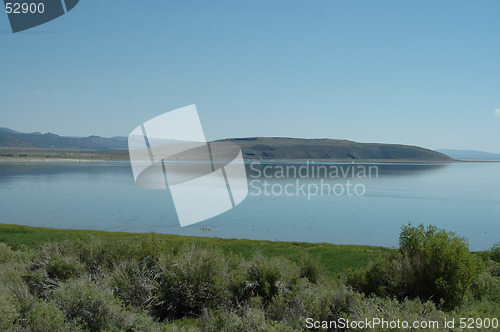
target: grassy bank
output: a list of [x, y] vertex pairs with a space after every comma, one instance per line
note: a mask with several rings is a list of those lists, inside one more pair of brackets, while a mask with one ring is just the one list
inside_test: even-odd
[[248, 260], [258, 253], [268, 257], [283, 257], [297, 263], [305, 254], [319, 262], [323, 269], [325, 274], [330, 276], [343, 271], [348, 268], [355, 269], [366, 266], [370, 259], [391, 252], [388, 248], [380, 247], [349, 245], [336, 245], [324, 243], [282, 242], [209, 238], [195, 237], [161, 234], [124, 233], [83, 230], [68, 230], [41, 228], [17, 225], [0, 224], [0, 241], [15, 249], [25, 246], [29, 248], [35, 248], [43, 243], [56, 241], [82, 239], [90, 237], [105, 241], [113, 240], [124, 241], [132, 244], [136, 244], [148, 238], [154, 238], [169, 246], [180, 247], [184, 245], [191, 244], [216, 247], [226, 254], [236, 254]]

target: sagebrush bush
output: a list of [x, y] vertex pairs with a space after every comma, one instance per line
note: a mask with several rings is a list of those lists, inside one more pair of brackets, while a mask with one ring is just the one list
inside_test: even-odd
[[488, 269], [492, 276], [500, 277], [500, 262], [495, 262], [495, 263], [491, 265]]
[[274, 296], [268, 304], [264, 308], [267, 318], [274, 321], [281, 321], [291, 326], [296, 326], [301, 324], [301, 322], [307, 314], [307, 310], [304, 303], [305, 298], [305, 294], [310, 287], [310, 283], [305, 278], [298, 281], [298, 283], [292, 288], [290, 292], [281, 293]]
[[241, 319], [243, 327], [242, 331], [257, 331], [268, 332], [266, 331], [275, 332], [289, 332], [300, 331], [285, 323], [286, 322], [277, 321], [270, 319], [266, 319], [266, 314], [264, 310], [251, 305], [243, 307], [241, 315]]
[[26, 267], [25, 258], [28, 256], [20, 254], [16, 251], [11, 251], [8, 247], [3, 247], [4, 255], [7, 259], [0, 263], [0, 331], [15, 331], [23, 329], [23, 325], [29, 312], [30, 312], [35, 301], [34, 297], [30, 293], [27, 286], [24, 282], [22, 277], [26, 272]]
[[322, 270], [321, 272], [321, 267], [318, 261], [308, 255], [305, 255], [301, 257], [299, 265], [300, 269], [300, 276], [307, 279], [311, 282], [313, 283], [317, 283], [320, 277]]
[[202, 318], [205, 331], [210, 332], [217, 332], [221, 331], [225, 332], [234, 331], [244, 331], [244, 325], [242, 320], [237, 313], [233, 312], [225, 308], [221, 308], [223, 309], [205, 310], [203, 313]]
[[283, 322], [274, 321], [266, 318], [265, 312], [261, 309], [249, 306], [240, 309], [241, 313], [236, 313], [226, 309], [212, 310], [205, 312], [202, 318], [203, 323], [203, 327], [201, 330], [208, 332], [229, 332], [244, 331], [255, 332], [259, 331], [266, 332], [291, 332], [300, 331], [303, 329], [297, 329]]
[[[65, 314], [52, 302], [37, 301], [33, 306], [27, 316], [27, 324], [32, 332], [40, 332], [53, 331], [55, 332], [60, 331], [62, 332], [67, 331], [71, 328], [67, 323]], [[76, 328], [73, 325], [72, 329]]]
[[109, 331], [156, 331], [160, 330], [158, 324], [154, 322], [152, 317], [145, 312], [138, 312], [128, 309], [117, 299], [113, 295], [109, 290], [100, 288], [87, 276], [79, 279], [72, 279], [65, 282], [51, 295], [51, 303], [54, 303], [64, 313], [69, 324], [85, 330], [98, 331], [104, 330]]
[[64, 241], [60, 243], [48, 243], [40, 247], [28, 267], [28, 272], [22, 277], [26, 282], [31, 293], [36, 297], [45, 298], [54, 290], [58, 288], [61, 282], [65, 281], [71, 278], [76, 278], [81, 276], [85, 273], [84, 268], [80, 262], [69, 241]]
[[191, 246], [183, 249], [175, 256], [166, 259], [160, 266], [159, 286], [154, 303], [155, 311], [159, 318], [177, 318], [185, 316], [199, 316], [205, 308], [225, 307], [230, 301], [230, 291], [228, 266], [225, 257], [219, 250]]
[[80, 262], [86, 267], [86, 271], [95, 279], [110, 271], [123, 260], [127, 260], [135, 256], [135, 246], [121, 239], [110, 239], [106, 240], [101, 237], [89, 237], [80, 239], [74, 240], [73, 249], [78, 256]]
[[[375, 297], [371, 297], [358, 301], [353, 305], [351, 314], [346, 318], [358, 321], [370, 321], [375, 317], [388, 322], [392, 321], [405, 320], [411, 324], [415, 321], [438, 321], [440, 325], [433, 328], [423, 328], [417, 329], [411, 328], [410, 331], [443, 331], [443, 323], [445, 319], [449, 320], [455, 317], [437, 309], [436, 305], [430, 301], [422, 302], [418, 299], [412, 300], [407, 299], [400, 301], [395, 299]], [[385, 331], [390, 330], [382, 325], [376, 325], [367, 330], [374, 331]], [[392, 331], [408, 331], [408, 329], [401, 328], [399, 329], [390, 329]]]
[[87, 278], [81, 278], [68, 281], [62, 284], [61, 287], [54, 291], [52, 295], [52, 299], [65, 314], [68, 320], [75, 320], [83, 326], [92, 330], [99, 330], [109, 326], [112, 320], [112, 306], [116, 305], [113, 297], [107, 292], [100, 289]]
[[15, 258], [16, 256], [16, 252], [14, 251], [8, 246], [4, 243], [0, 243], [0, 263], [4, 263], [9, 261]]
[[315, 319], [326, 320], [338, 319], [338, 318], [346, 316], [352, 312], [354, 304], [361, 300], [362, 296], [348, 288], [342, 283], [335, 281], [329, 281], [319, 285], [315, 285], [300, 295], [303, 299], [307, 317], [314, 317]]
[[497, 301], [495, 302], [482, 299], [483, 300], [470, 300], [465, 303], [453, 311], [456, 312], [455, 317], [462, 317], [487, 318], [491, 319], [494, 317], [499, 317], [500, 309], [500, 303]]
[[500, 303], [500, 277], [492, 275], [490, 268], [481, 273], [477, 279], [473, 284], [471, 288], [471, 292], [474, 299], [479, 300], [485, 300]]
[[241, 288], [240, 294], [241, 300], [253, 296], [258, 296], [262, 298], [265, 304], [269, 303], [275, 295], [290, 293], [292, 288], [298, 281], [300, 277], [300, 272], [298, 266], [283, 258], [272, 257], [268, 258], [258, 254], [247, 264], [244, 283]]
[[142, 261], [138, 262], [132, 259], [121, 262], [112, 273], [112, 279], [111, 286], [115, 295], [123, 301], [126, 305], [130, 305], [142, 309], [147, 309], [154, 303], [155, 295], [159, 288], [160, 271], [157, 265], [150, 266], [148, 258], [144, 258]]
[[336, 320], [349, 314], [352, 310], [352, 306], [360, 297], [360, 295], [350, 290], [342, 283], [331, 281], [320, 284], [313, 284], [305, 279], [301, 279], [289, 294], [281, 294], [274, 296], [272, 300], [265, 309], [266, 317], [275, 321], [280, 321], [298, 329], [303, 329], [305, 320], [309, 317], [323, 321]]
[[391, 291], [387, 288], [392, 284], [396, 284], [391, 282], [391, 278], [395, 277], [394, 274], [392, 263], [393, 258], [379, 257], [372, 261], [366, 269], [362, 269], [355, 271], [351, 270], [347, 271], [347, 283], [352, 287], [368, 295], [373, 294], [384, 297]]
[[172, 244], [162, 238], [160, 234], [149, 233], [140, 239], [137, 245], [135, 256], [138, 261], [146, 261], [150, 267], [157, 265], [160, 260], [169, 255], [175, 255], [179, 253], [180, 248], [176, 244]]
[[13, 327], [15, 323], [19, 316], [18, 307], [14, 297], [8, 292], [4, 289], [0, 289], [0, 331], [7, 331]]
[[65, 257], [55, 256], [47, 263], [46, 267], [47, 274], [49, 278], [61, 281], [64, 281], [68, 279], [78, 277], [83, 274], [79, 266], [78, 262], [71, 257]]
[[491, 260], [496, 261], [494, 262], [500, 263], [500, 242], [498, 242], [490, 249], [488, 253]]

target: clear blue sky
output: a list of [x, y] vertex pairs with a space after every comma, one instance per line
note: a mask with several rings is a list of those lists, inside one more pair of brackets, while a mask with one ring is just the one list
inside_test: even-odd
[[0, 126], [28, 132], [37, 131], [78, 136], [125, 136], [140, 123], [164, 112], [196, 103], [207, 139], [253, 136], [277, 136], [342, 138], [363, 142], [379, 142], [413, 144], [431, 148], [473, 149], [500, 153], [500, 110], [494, 115], [500, 107], [500, 1], [267, 1], [250, 0], [230, 1], [103, 1], [81, 0], [79, 5], [66, 15], [39, 27], [15, 34], [11, 33], [6, 13], [0, 13]]

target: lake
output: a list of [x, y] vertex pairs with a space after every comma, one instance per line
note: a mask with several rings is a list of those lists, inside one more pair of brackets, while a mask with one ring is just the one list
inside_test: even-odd
[[337, 163], [323, 164], [307, 162], [281, 163], [271, 162], [247, 163], [249, 194], [243, 202], [225, 213], [205, 221], [180, 228], [170, 192], [166, 190], [146, 190], [135, 185], [129, 162], [70, 162], [10, 163], [2, 162], [0, 166], [0, 223], [67, 229], [85, 229], [126, 232], [149, 232], [212, 237], [288, 241], [319, 242], [397, 247], [400, 228], [403, 224], [431, 224], [468, 238], [471, 250], [486, 250], [500, 240], [500, 163], [474, 162], [443, 164], [348, 164]]

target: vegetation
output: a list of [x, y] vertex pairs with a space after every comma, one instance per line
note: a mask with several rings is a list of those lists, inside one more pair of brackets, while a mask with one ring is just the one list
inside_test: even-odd
[[340, 319], [361, 320], [376, 317], [387, 320], [432, 320], [441, 321], [469, 317], [500, 318], [500, 263], [495, 261], [498, 245], [488, 252], [471, 254], [464, 239], [433, 227], [403, 227], [398, 251], [374, 247], [340, 246], [317, 244], [211, 239], [152, 234], [134, 234], [40, 229], [0, 224], [0, 330], [5, 331], [249, 331], [307, 331], [306, 318], [329, 321]]
[[381, 259], [372, 264], [369, 268], [351, 273], [349, 277], [349, 284], [366, 293], [371, 293], [381, 296], [389, 295], [402, 300], [407, 297], [412, 298], [419, 298], [424, 301], [430, 300], [446, 308], [453, 308], [462, 303], [466, 293], [471, 287], [482, 269], [482, 263], [479, 257], [473, 255], [469, 252], [466, 240], [452, 233], [429, 226], [426, 230], [423, 225], [416, 227], [403, 226], [400, 238], [400, 250], [389, 258]]
[[154, 250], [165, 250], [169, 248], [177, 248], [194, 243], [202, 247], [211, 246], [217, 247], [226, 255], [240, 256], [245, 259], [251, 259], [257, 252], [267, 257], [284, 257], [296, 263], [301, 262], [306, 259], [322, 266], [322, 274], [333, 276], [348, 268], [357, 269], [366, 265], [371, 258], [388, 254], [391, 250], [382, 247], [347, 245], [335, 245], [326, 243], [280, 242], [249, 240], [240, 240], [181, 236], [162, 234], [143, 234], [107, 232], [83, 230], [67, 230], [40, 228], [16, 225], [0, 224], [0, 242], [5, 243], [15, 250], [22, 248], [35, 249], [47, 242], [62, 241], [66, 240], [71, 241], [85, 240], [91, 237], [98, 243], [123, 243], [124, 246], [137, 245], [147, 239], [152, 243], [156, 243], [158, 248]]

